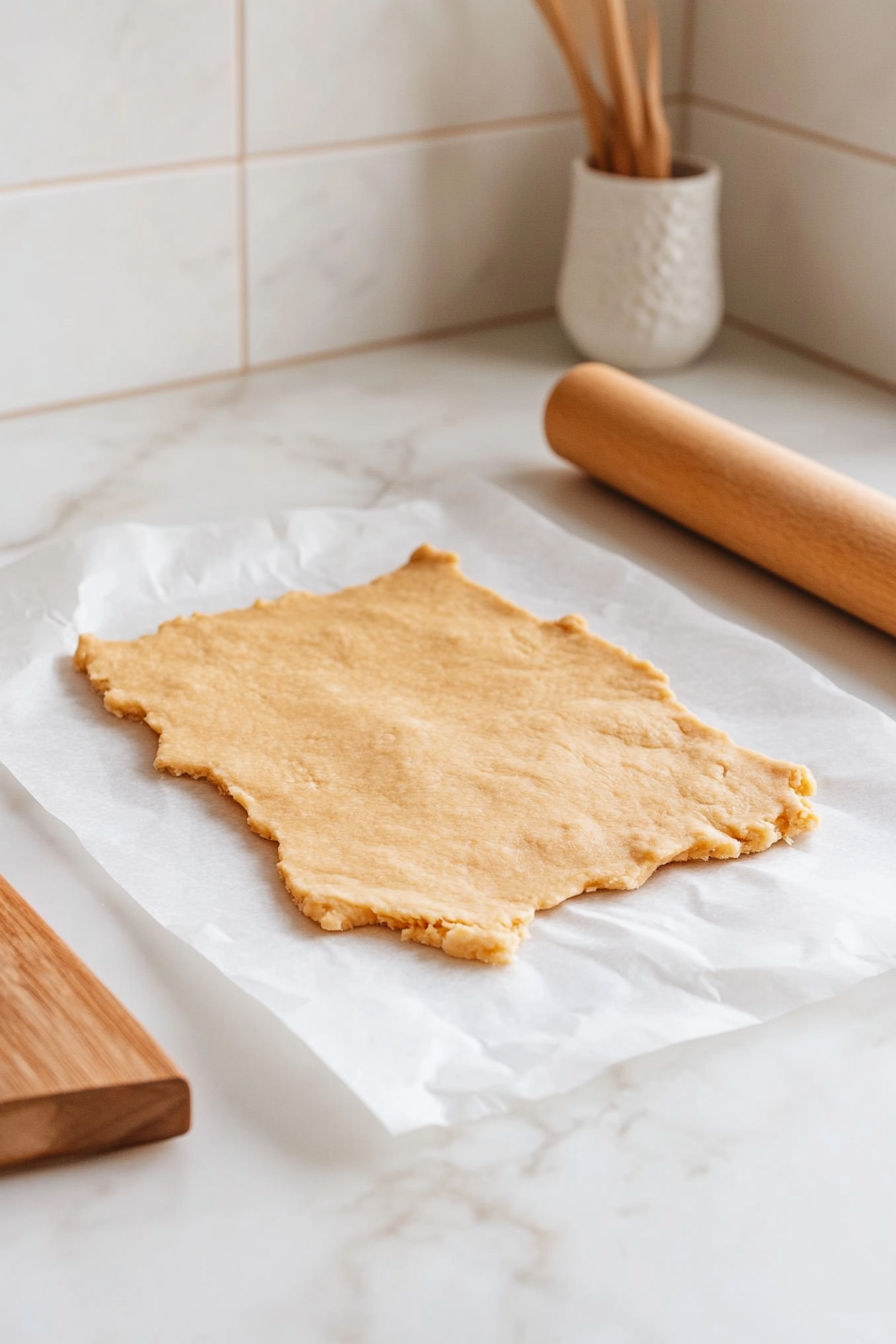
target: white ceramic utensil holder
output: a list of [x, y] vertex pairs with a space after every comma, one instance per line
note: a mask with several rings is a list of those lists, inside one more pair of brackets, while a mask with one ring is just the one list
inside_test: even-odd
[[572, 194], [566, 244], [557, 297], [559, 316], [568, 337], [585, 356], [634, 371], [655, 371], [679, 366], [695, 358], [709, 345], [718, 330], [723, 311], [718, 219], [721, 175], [717, 166], [706, 160], [680, 156], [669, 179], [639, 179], [598, 171], [579, 158], [573, 163]]

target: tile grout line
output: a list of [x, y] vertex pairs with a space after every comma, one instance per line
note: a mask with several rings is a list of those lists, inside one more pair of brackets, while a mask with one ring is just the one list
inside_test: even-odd
[[275, 360], [259, 362], [252, 366], [251, 372], [269, 372], [321, 362], [332, 359], [398, 348], [420, 343], [430, 343], [485, 331], [503, 329], [535, 321], [546, 320], [555, 316], [555, 308], [550, 307], [491, 318], [485, 318], [438, 328], [408, 336], [382, 338], [377, 340]]
[[120, 402], [145, 395], [196, 388], [211, 384], [237, 379], [243, 375], [243, 370], [237, 365], [230, 368], [154, 383], [137, 385], [109, 392], [103, 392], [33, 405], [0, 412], [0, 424], [33, 418], [38, 416]]
[[353, 345], [275, 360], [260, 362], [253, 366], [252, 372], [273, 372], [278, 370], [304, 366], [333, 359], [395, 349], [417, 344], [426, 344], [477, 333], [504, 329], [536, 321], [542, 321], [555, 317], [553, 306], [494, 318], [485, 318], [433, 329], [409, 336], [389, 337]]
[[[580, 118], [576, 109], [564, 112], [546, 113], [361, 139], [184, 161], [157, 164], [79, 175], [0, 185], [0, 198], [29, 196], [41, 193], [222, 169], [293, 159], [427, 142], [575, 122]], [[683, 107], [687, 121], [692, 108], [702, 108], [812, 143], [841, 153], [896, 168], [896, 155], [872, 149], [701, 95], [685, 92], [665, 95], [667, 105]]]
[[[155, 177], [180, 175], [191, 172], [238, 166], [241, 159], [247, 164], [287, 157], [317, 156], [344, 151], [411, 144], [519, 129], [526, 129], [574, 121], [579, 117], [578, 110], [536, 114], [345, 141], [292, 147], [279, 150], [248, 152], [243, 145], [243, 153], [181, 162], [173, 162], [10, 184], [0, 184], [0, 197], [27, 194]], [[673, 103], [680, 100], [679, 95], [671, 95], [667, 101]]]
[[239, 379], [247, 374], [261, 373], [309, 365], [330, 360], [442, 340], [483, 331], [498, 330], [554, 317], [553, 306], [519, 313], [501, 315], [395, 337], [391, 337], [256, 363], [245, 368], [237, 367], [150, 384], [139, 385], [119, 390], [35, 405], [0, 412], [0, 424], [47, 414], [118, 402], [156, 393], [185, 390]]
[[[0, 412], [0, 423], [121, 401], [163, 392], [185, 390], [239, 379], [247, 373], [262, 373], [309, 365], [334, 359], [442, 340], [482, 331], [498, 330], [534, 321], [545, 320], [555, 315], [552, 307], [516, 314], [504, 315], [397, 337], [388, 338], [257, 363], [246, 369], [237, 367], [158, 383]], [[896, 394], [896, 383], [858, 368], [726, 311], [724, 318], [725, 324], [843, 375], [848, 376], [891, 394]]]
[[167, 176], [177, 176], [195, 172], [232, 167], [236, 161], [235, 156], [226, 155], [210, 158], [149, 165], [55, 178], [37, 179], [15, 184], [0, 184], [0, 201], [5, 197], [29, 195], [55, 191]]
[[236, 255], [238, 302], [238, 345], [240, 369], [245, 372], [250, 367], [249, 346], [249, 323], [247, 203], [246, 140], [247, 119], [246, 114], [246, 0], [235, 0], [234, 15], [234, 65], [236, 136]]
[[330, 153], [346, 153], [436, 142], [441, 140], [460, 139], [496, 132], [531, 129], [552, 125], [576, 122], [581, 118], [578, 109], [566, 111], [502, 119], [491, 121], [425, 129], [412, 132], [401, 132], [382, 136], [255, 152], [250, 157], [253, 162], [264, 163], [324, 156]]
[[692, 107], [700, 108], [786, 135], [835, 151], [890, 167], [896, 167], [896, 155], [871, 149], [762, 114], [757, 113], [714, 99], [691, 93], [688, 100]]
[[[577, 108], [571, 110], [507, 118], [490, 121], [431, 128], [382, 136], [270, 150], [259, 150], [247, 155], [248, 162], [264, 164], [281, 161], [324, 156], [331, 153], [345, 153], [435, 142], [443, 140], [458, 139], [497, 132], [532, 129], [580, 122], [581, 114]], [[675, 93], [664, 96], [664, 103], [672, 107], [683, 104], [688, 100], [685, 94]]]
[[[535, 114], [351, 140], [296, 146], [274, 150], [249, 152], [244, 148], [233, 155], [155, 164], [54, 178], [38, 179], [17, 183], [0, 184], [0, 197], [18, 196], [158, 177], [173, 176], [251, 164], [361, 150], [429, 142], [506, 131], [530, 129], [578, 121], [580, 114], [575, 108], [565, 111]], [[665, 95], [664, 100], [670, 106], [687, 105], [689, 98], [684, 92]], [[245, 130], [238, 125], [238, 135]], [[238, 96], [245, 100], [244, 90]], [[243, 9], [245, 0], [238, 6]]]
[[[319, 362], [447, 339], [475, 333], [502, 329], [554, 317], [553, 307], [523, 312], [397, 337], [389, 338], [258, 363], [247, 370], [235, 368], [154, 384], [142, 385], [118, 391], [0, 412], [0, 423], [122, 401], [163, 392], [186, 390], [241, 379], [246, 373], [255, 374], [307, 366]], [[848, 376], [890, 394], [896, 395], [896, 383], [852, 366], [726, 311], [724, 319], [726, 325], [843, 375]]]

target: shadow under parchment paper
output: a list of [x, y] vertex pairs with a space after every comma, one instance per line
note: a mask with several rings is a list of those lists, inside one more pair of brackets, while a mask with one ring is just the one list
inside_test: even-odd
[[896, 640], [816, 597], [596, 481], [559, 464], [554, 467], [509, 472], [494, 478], [495, 483], [573, 534], [604, 547], [659, 575], [710, 611], [787, 646], [849, 692], [868, 699], [867, 681], [872, 682], [879, 692], [872, 703], [896, 717]]

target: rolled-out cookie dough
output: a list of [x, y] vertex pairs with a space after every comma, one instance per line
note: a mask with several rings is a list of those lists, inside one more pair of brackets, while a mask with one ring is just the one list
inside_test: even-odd
[[456, 957], [511, 963], [536, 911], [586, 891], [636, 889], [662, 864], [689, 859], [736, 858], [818, 825], [807, 798], [815, 789], [807, 769], [739, 748], [725, 733], [705, 725], [675, 700], [664, 673], [592, 634], [579, 616], [544, 622], [463, 576], [456, 556], [423, 546], [395, 573], [323, 597], [298, 590], [242, 610], [176, 619], [129, 643], [82, 635], [74, 659], [115, 715], [141, 719], [160, 735], [155, 768], [210, 780], [245, 808], [251, 829], [279, 844], [279, 871], [299, 909], [329, 931], [380, 923]]

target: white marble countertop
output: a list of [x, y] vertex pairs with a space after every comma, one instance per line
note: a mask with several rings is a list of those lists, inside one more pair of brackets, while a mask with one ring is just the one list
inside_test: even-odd
[[[192, 1080], [196, 1120], [190, 1136], [160, 1146], [0, 1177], [0, 1340], [80, 1344], [572, 1344], [891, 1344], [896, 1335], [896, 1169], [891, 1150], [896, 1117], [896, 973], [865, 983], [841, 998], [761, 1027], [648, 1055], [569, 1095], [476, 1124], [393, 1139], [288, 1031], [193, 952], [157, 927], [7, 774], [0, 769], [0, 869], [150, 1029]], [[550, 455], [541, 438], [539, 410], [549, 385], [573, 357], [551, 323], [535, 323], [17, 421], [0, 425], [0, 561], [47, 539], [111, 520], [188, 521], [319, 503], [365, 505], [445, 472], [479, 471], [562, 524], [659, 572], [707, 606], [785, 643], [839, 683], [896, 716], [896, 642], [583, 479]], [[729, 330], [701, 365], [658, 381], [673, 390], [896, 494], [896, 399]]]

